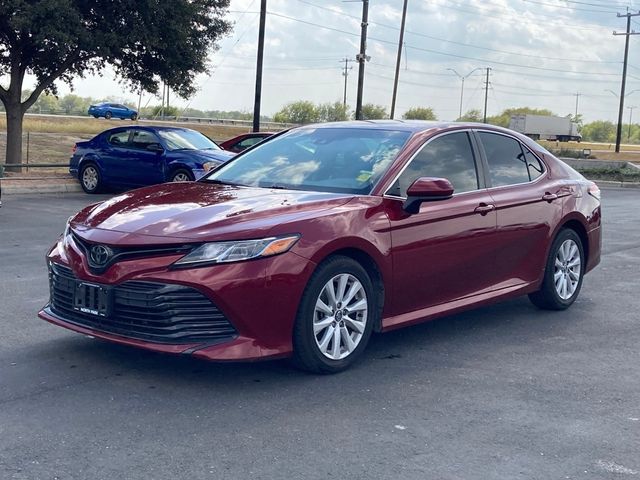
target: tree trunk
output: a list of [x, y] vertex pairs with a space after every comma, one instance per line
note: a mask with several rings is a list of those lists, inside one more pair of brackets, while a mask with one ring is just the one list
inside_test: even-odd
[[20, 172], [23, 170], [18, 166], [10, 166], [22, 163], [22, 145], [23, 119], [24, 113], [19, 99], [17, 102], [11, 101], [5, 104], [6, 111], [7, 127], [6, 165], [6, 170], [12, 172]]

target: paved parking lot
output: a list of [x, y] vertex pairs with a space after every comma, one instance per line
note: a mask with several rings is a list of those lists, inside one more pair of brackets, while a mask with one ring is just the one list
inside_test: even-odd
[[640, 272], [640, 190], [604, 189], [604, 255], [600, 267], [586, 277], [580, 299], [568, 312], [539, 312], [525, 298], [374, 337], [361, 364], [337, 376], [314, 376], [291, 369], [285, 361], [250, 364], [211, 364], [184, 358], [143, 352], [90, 339], [38, 320], [35, 313], [48, 299], [44, 252], [62, 231], [66, 218], [84, 205], [102, 198], [76, 194], [60, 196], [5, 196], [0, 215], [0, 479], [316, 479], [579, 479], [640, 478], [640, 341], [638, 276]]

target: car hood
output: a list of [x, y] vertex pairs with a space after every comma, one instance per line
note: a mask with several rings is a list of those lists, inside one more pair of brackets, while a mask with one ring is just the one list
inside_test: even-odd
[[211, 161], [221, 162], [225, 162], [236, 155], [235, 153], [223, 150], [194, 150], [192, 151], [188, 151], [187, 154], [198, 161], [204, 163]]
[[234, 186], [200, 182], [170, 183], [134, 190], [97, 204], [87, 207], [72, 218], [70, 224], [75, 232], [88, 241], [121, 245], [158, 244], [187, 241], [208, 241], [245, 238], [258, 238], [269, 233], [274, 226], [305, 217], [312, 218], [322, 211], [342, 206], [354, 197], [350, 195], [330, 193], [296, 191]]

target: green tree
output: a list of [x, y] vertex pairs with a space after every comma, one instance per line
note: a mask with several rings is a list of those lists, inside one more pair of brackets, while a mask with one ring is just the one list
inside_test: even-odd
[[71, 114], [86, 113], [87, 108], [84, 108], [86, 100], [79, 96], [74, 94], [68, 94], [60, 99], [59, 102], [60, 107], [67, 115]]
[[403, 119], [410, 120], [437, 120], [437, 117], [434, 112], [432, 108], [428, 107], [415, 107], [406, 111], [402, 117]]
[[362, 106], [362, 116], [363, 120], [367, 120], [382, 119], [390, 117], [385, 107], [383, 106], [369, 103]]
[[478, 109], [473, 109], [468, 111], [463, 115], [463, 116], [457, 119], [457, 121], [466, 122], [481, 122], [483, 118], [483, 116], [482, 112]]
[[312, 102], [308, 101], [296, 101], [286, 105], [274, 115], [274, 121], [282, 123], [305, 124], [318, 122], [320, 118], [318, 110]]
[[318, 115], [319, 121], [324, 122], [328, 122], [343, 121], [348, 120], [349, 116], [349, 108], [341, 102], [337, 101], [338, 102], [321, 104], [316, 107]]
[[[230, 30], [230, 24], [222, 18], [229, 5], [229, 0], [173, 0], [169, 2], [145, 2], [130, 0], [55, 0], [39, 1], [8, 0], [0, 2], [0, 78], [6, 77], [9, 81], [0, 83], [0, 99], [7, 111], [7, 134], [6, 163], [12, 164], [20, 163], [22, 154], [22, 123], [24, 114], [36, 101], [42, 92], [56, 93], [56, 80], [71, 84], [73, 78], [88, 73], [97, 73], [110, 64], [120, 78], [137, 90], [141, 88], [152, 93], [156, 93], [161, 79], [178, 95], [185, 98], [194, 93], [194, 81], [196, 74], [205, 71], [207, 57], [219, 38]], [[36, 77], [36, 87], [26, 99], [20, 98], [26, 74]]]
[[36, 101], [33, 105], [29, 110], [34, 113], [56, 113], [60, 110], [59, 101], [57, 97], [53, 95], [47, 94], [42, 94]]
[[582, 131], [583, 141], [603, 142], [615, 142], [616, 132], [616, 125], [609, 121], [595, 121], [583, 126]]

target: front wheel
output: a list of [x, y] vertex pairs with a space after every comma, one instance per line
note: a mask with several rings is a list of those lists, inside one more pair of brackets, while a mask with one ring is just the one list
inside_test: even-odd
[[80, 172], [80, 183], [82, 188], [85, 192], [89, 194], [98, 193], [101, 187], [101, 178], [100, 173], [97, 168], [95, 164], [91, 163], [83, 166]]
[[295, 365], [302, 369], [317, 373], [336, 373], [347, 369], [361, 356], [368, 342], [378, 315], [371, 279], [363, 267], [350, 257], [336, 256], [330, 258], [320, 265], [309, 281], [301, 300], [294, 328], [293, 341], [294, 351], [293, 360]]
[[194, 179], [192, 173], [185, 169], [179, 169], [175, 171], [174, 171], [171, 176], [169, 181], [172, 182], [186, 182], [191, 181]]
[[109, 111], [108, 110], [105, 114], [105, 119], [107, 119], [107, 120], [112, 118], [112, 113]]
[[584, 249], [581, 239], [575, 231], [570, 229], [562, 229], [553, 242], [547, 262], [543, 282], [540, 290], [529, 295], [530, 301], [539, 308], [551, 310], [562, 310], [568, 308], [577, 298], [581, 288], [584, 272]]
[[132, 113], [130, 117], [131, 121], [136, 121], [137, 119], [138, 118], [136, 113]]

